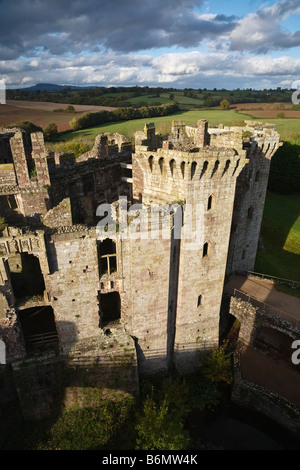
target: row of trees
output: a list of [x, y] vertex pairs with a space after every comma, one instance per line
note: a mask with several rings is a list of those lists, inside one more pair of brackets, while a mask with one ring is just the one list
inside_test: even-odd
[[77, 118], [74, 117], [69, 123], [71, 130], [77, 130], [102, 124], [109, 122], [125, 121], [135, 119], [147, 118], [163, 116], [174, 113], [179, 110], [178, 104], [171, 102], [158, 106], [153, 106], [137, 108], [129, 107], [121, 108], [111, 111], [104, 110], [92, 113], [90, 112], [85, 113]]

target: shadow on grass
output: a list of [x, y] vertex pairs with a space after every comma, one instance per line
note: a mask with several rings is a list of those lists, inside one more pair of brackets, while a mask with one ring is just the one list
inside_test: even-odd
[[300, 282], [300, 222], [299, 218], [300, 210], [300, 193], [296, 193], [288, 195], [277, 194], [269, 191], [267, 194], [264, 211], [261, 229], [261, 237], [263, 248], [257, 252], [255, 271], [266, 274]]

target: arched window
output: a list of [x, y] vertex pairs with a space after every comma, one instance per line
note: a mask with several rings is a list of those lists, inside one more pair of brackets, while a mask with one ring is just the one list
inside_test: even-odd
[[171, 170], [171, 172], [172, 177], [174, 172], [175, 166], [175, 160], [173, 159], [169, 162], [170, 172]]
[[206, 241], [206, 243], [204, 243], [203, 248], [203, 257], [205, 257], [209, 255], [209, 245]]
[[247, 213], [247, 217], [248, 219], [252, 219], [254, 211], [253, 207], [251, 207], [253, 206], [249, 207]]
[[161, 157], [158, 162], [159, 164], [161, 174], [163, 174], [164, 164], [164, 159], [165, 158]]
[[192, 162], [191, 169], [191, 178], [192, 180], [194, 176], [196, 171], [197, 166], [197, 162]]
[[184, 179], [185, 173], [185, 163], [184, 160], [181, 164], [181, 170], [182, 176]]
[[216, 160], [211, 176], [212, 178], [217, 171], [219, 167], [220, 162], [217, 160]]
[[230, 161], [229, 158], [226, 162], [223, 172], [222, 176], [224, 176], [226, 172], [227, 172], [230, 165]]
[[197, 307], [200, 307], [203, 303], [203, 296], [201, 293], [198, 297], [197, 302]]
[[202, 177], [206, 172], [208, 167], [208, 161], [205, 161], [203, 165], [200, 177], [201, 179]]
[[155, 157], [151, 156], [150, 156], [148, 160], [149, 164], [149, 166], [152, 173], [153, 170], [153, 158]]
[[207, 209], [208, 211], [212, 209], [213, 205], [213, 197], [211, 194], [208, 199], [207, 205]]

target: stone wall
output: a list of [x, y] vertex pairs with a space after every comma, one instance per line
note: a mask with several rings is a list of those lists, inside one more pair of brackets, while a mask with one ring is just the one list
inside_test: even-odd
[[258, 245], [269, 174], [271, 159], [274, 154], [281, 144], [279, 141], [279, 134], [273, 130], [267, 128], [259, 130], [252, 129], [252, 135], [248, 144], [244, 144], [246, 150], [249, 163], [243, 170], [237, 180], [236, 193], [232, 225], [230, 245], [228, 256], [227, 274], [240, 270], [253, 271], [255, 262]]
[[79, 340], [95, 336], [99, 330], [99, 307], [98, 302], [99, 280], [98, 263], [95, 237], [90, 237], [84, 233], [70, 233], [52, 234], [47, 244], [50, 268], [50, 273], [47, 280], [51, 297], [61, 349], [70, 348]]
[[0, 185], [3, 186], [14, 186], [17, 184], [16, 175], [14, 170], [14, 166], [11, 162], [10, 164], [6, 163], [8, 164], [1, 164], [0, 167]]
[[255, 307], [250, 303], [235, 297], [231, 297], [230, 302], [230, 314], [232, 315], [240, 321], [239, 340], [244, 344], [249, 345], [253, 344], [259, 332], [260, 328], [267, 327], [277, 330], [295, 339], [299, 339], [299, 329], [294, 326], [293, 324], [267, 312], [258, 307]]
[[240, 348], [238, 347], [235, 352], [234, 361], [234, 381], [232, 389], [231, 398], [232, 402], [244, 408], [247, 408], [263, 414], [294, 434], [298, 438], [300, 430], [300, 409], [281, 396], [261, 386], [252, 383], [242, 378], [240, 366]]
[[85, 341], [78, 345], [71, 356], [56, 356], [50, 353], [42, 354], [13, 363], [13, 375], [23, 416], [28, 420], [35, 418], [41, 419], [47, 416], [57, 416], [62, 412], [74, 408], [97, 407], [110, 401], [121, 401], [136, 396], [139, 392], [139, 385], [136, 354], [134, 342], [130, 336], [120, 331], [115, 331], [109, 335], [105, 335], [103, 331], [96, 340]]
[[70, 198], [65, 198], [62, 202], [55, 207], [49, 210], [45, 215], [41, 217], [41, 222], [47, 227], [54, 228], [61, 227], [72, 226], [72, 216]]

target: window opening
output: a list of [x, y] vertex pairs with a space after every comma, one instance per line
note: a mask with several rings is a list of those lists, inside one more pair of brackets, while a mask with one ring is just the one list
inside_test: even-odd
[[117, 271], [116, 243], [108, 238], [98, 243], [98, 256], [100, 271], [100, 276], [106, 275], [110, 276], [113, 273]]

